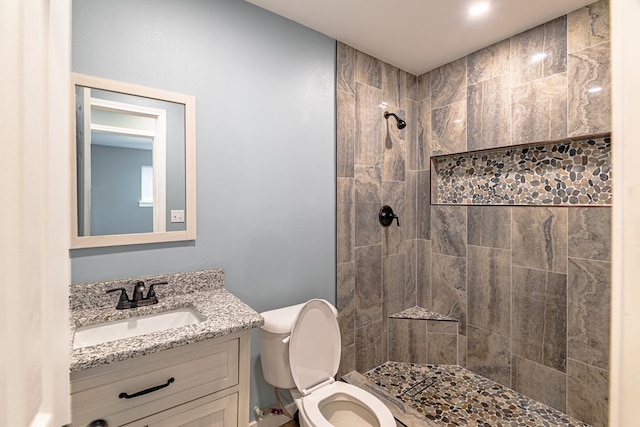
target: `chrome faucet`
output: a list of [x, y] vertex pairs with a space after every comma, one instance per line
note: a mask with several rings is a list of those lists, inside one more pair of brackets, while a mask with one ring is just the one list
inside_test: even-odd
[[158, 285], [165, 285], [169, 282], [159, 282], [149, 285], [149, 289], [145, 298], [144, 293], [146, 287], [143, 281], [137, 281], [133, 288], [132, 299], [130, 299], [124, 287], [110, 289], [106, 291], [108, 293], [120, 291], [120, 295], [119, 300], [116, 306], [117, 310], [127, 309], [156, 304], [158, 303], [158, 299], [156, 295], [154, 287]]

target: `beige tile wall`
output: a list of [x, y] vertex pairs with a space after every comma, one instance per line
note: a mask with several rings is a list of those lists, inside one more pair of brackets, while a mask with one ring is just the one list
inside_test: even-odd
[[[429, 349], [421, 345], [423, 324], [399, 331], [398, 325], [388, 325], [388, 315], [416, 304], [459, 319], [458, 363], [595, 426], [607, 426], [610, 257], [610, 208], [581, 207], [429, 206], [429, 156], [610, 131], [610, 85], [608, 3], [603, 0], [417, 77], [338, 42], [337, 97], [337, 241], [338, 307], [343, 343], [341, 374], [355, 369], [364, 372], [398, 354], [401, 344], [417, 360]], [[400, 226], [381, 227], [376, 217], [382, 204], [390, 204], [400, 217]], [[408, 122], [402, 131], [382, 116], [387, 109]], [[531, 54], [543, 51], [548, 55], [532, 64]], [[586, 91], [595, 87], [603, 88], [598, 92]]]
[[[388, 360], [387, 315], [415, 306], [418, 275], [417, 260], [424, 258], [418, 255], [417, 235], [429, 237], [429, 173], [418, 168], [429, 163], [429, 150], [416, 144], [416, 135], [419, 131], [417, 98], [418, 94], [417, 77], [338, 42], [337, 59], [337, 261], [338, 288], [337, 296], [343, 348], [341, 374], [355, 369], [364, 372]], [[390, 205], [399, 217], [400, 226], [382, 227], [378, 221], [378, 212], [383, 204]], [[384, 120], [384, 111], [394, 112], [409, 123], [405, 129], [399, 130], [394, 119]], [[420, 269], [429, 268], [421, 262]]]

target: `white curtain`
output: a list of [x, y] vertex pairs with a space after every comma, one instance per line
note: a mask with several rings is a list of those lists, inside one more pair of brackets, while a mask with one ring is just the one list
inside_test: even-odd
[[612, 170], [614, 175], [612, 263], [613, 268], [610, 375], [610, 408], [609, 425], [625, 427], [639, 425], [637, 407], [640, 400], [640, 312], [640, 178], [638, 165], [640, 157], [640, 0], [611, 0], [612, 53], [613, 87], [612, 93], [613, 111], [613, 161]]
[[70, 0], [0, 0], [0, 9], [0, 145], [0, 288], [0, 418], [0, 426], [59, 426], [70, 423], [68, 369], [69, 364], [68, 307], [68, 288], [70, 283], [69, 238], [70, 211], [69, 186], [69, 143]]

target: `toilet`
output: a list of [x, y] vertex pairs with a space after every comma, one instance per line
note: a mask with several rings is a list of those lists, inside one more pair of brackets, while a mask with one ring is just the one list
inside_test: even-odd
[[267, 382], [275, 387], [289, 389], [298, 408], [300, 425], [304, 427], [355, 427], [360, 426], [395, 427], [396, 423], [389, 409], [373, 395], [358, 387], [335, 380], [340, 361], [341, 341], [336, 309], [327, 300], [313, 299], [305, 303], [260, 313], [264, 319], [264, 323], [259, 332], [261, 361], [264, 378]]

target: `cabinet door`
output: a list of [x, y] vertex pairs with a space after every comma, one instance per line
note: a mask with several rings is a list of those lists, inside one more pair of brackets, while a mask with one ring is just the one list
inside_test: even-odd
[[229, 395], [213, 400], [207, 397], [196, 400], [188, 403], [162, 412], [128, 425], [126, 426], [167, 427], [238, 427], [237, 419], [238, 411], [238, 393]]
[[[105, 419], [111, 426], [119, 426], [132, 421], [237, 385], [239, 376], [238, 361], [239, 343], [238, 338], [221, 342], [206, 341], [131, 359], [102, 367], [93, 374], [88, 370], [83, 373], [85, 378], [73, 379], [71, 384], [72, 422], [74, 426], [83, 427], [96, 418]], [[130, 395], [141, 391], [151, 389], [161, 385], [167, 386], [131, 399], [119, 398], [123, 391]]]

